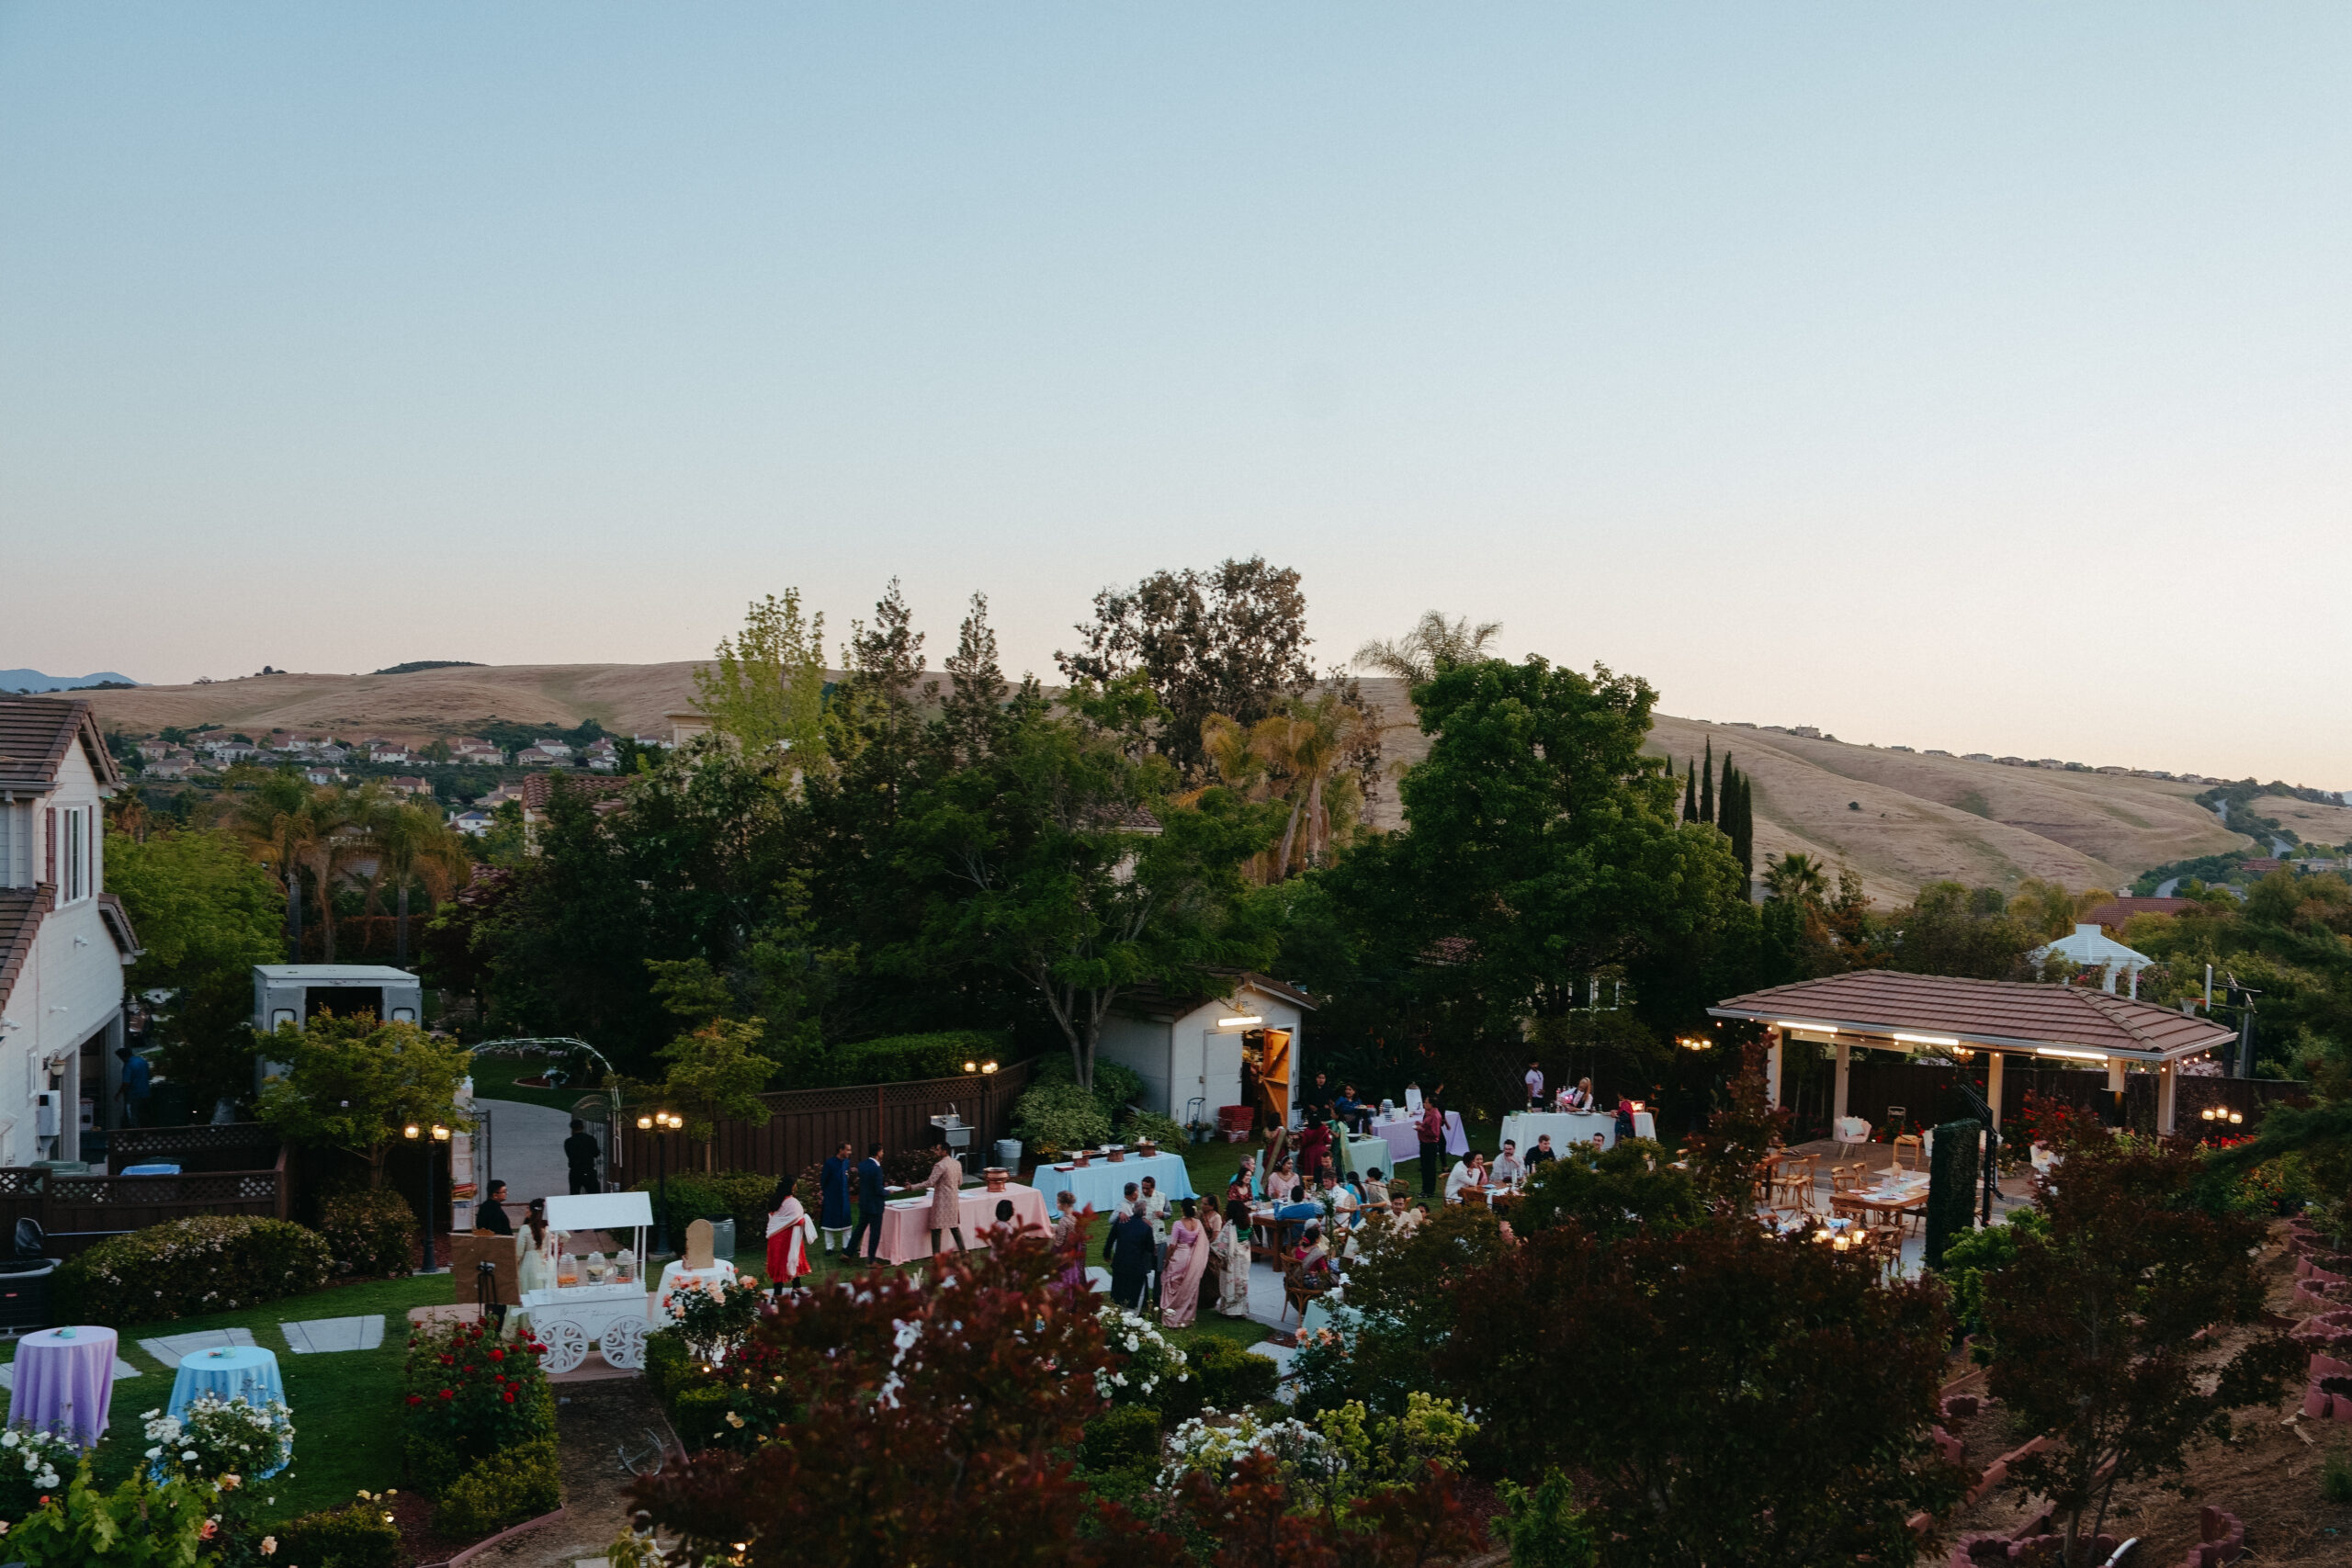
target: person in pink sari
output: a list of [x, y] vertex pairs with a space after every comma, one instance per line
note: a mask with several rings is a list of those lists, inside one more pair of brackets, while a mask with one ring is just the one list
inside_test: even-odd
[[1207, 1241], [1196, 1214], [1194, 1200], [1186, 1199], [1182, 1204], [1182, 1215], [1172, 1229], [1159, 1292], [1163, 1326], [1184, 1327], [1192, 1325], [1197, 1309], [1199, 1291], [1210, 1258]]

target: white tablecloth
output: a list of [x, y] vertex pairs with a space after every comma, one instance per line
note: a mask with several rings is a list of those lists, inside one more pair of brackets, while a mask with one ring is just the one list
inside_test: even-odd
[[[1411, 1121], [1384, 1122], [1374, 1121], [1370, 1132], [1389, 1145], [1390, 1168], [1396, 1163], [1419, 1159], [1419, 1146], [1417, 1125]], [[1445, 1133], [1443, 1145], [1446, 1155], [1458, 1158], [1469, 1153], [1466, 1134], [1459, 1112], [1448, 1111], [1444, 1113]]]
[[1604, 1146], [1614, 1145], [1614, 1115], [1593, 1112], [1521, 1112], [1508, 1113], [1503, 1120], [1500, 1137], [1516, 1141], [1518, 1156], [1523, 1161], [1541, 1135], [1551, 1135], [1555, 1154], [1564, 1154], [1570, 1145], [1589, 1145], [1597, 1134], [1604, 1139]]
[[1115, 1165], [1097, 1155], [1084, 1169], [1065, 1170], [1051, 1163], [1035, 1170], [1032, 1182], [1045, 1196], [1050, 1209], [1056, 1194], [1066, 1190], [1073, 1192], [1081, 1210], [1091, 1206], [1099, 1213], [1107, 1214], [1121, 1201], [1125, 1182], [1139, 1182], [1147, 1175], [1154, 1177], [1157, 1193], [1170, 1200], [1197, 1196], [1182, 1156], [1164, 1152], [1147, 1158], [1131, 1155]]
[[690, 1288], [714, 1281], [732, 1280], [736, 1272], [730, 1261], [717, 1259], [711, 1268], [705, 1269], [689, 1269], [683, 1259], [673, 1259], [664, 1265], [652, 1295], [651, 1316], [656, 1326], [665, 1326], [676, 1321], [669, 1304], [673, 1292], [683, 1287]]

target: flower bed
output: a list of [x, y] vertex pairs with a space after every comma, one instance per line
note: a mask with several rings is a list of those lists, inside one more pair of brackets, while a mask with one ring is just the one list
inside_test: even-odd
[[56, 1276], [58, 1319], [114, 1326], [148, 1324], [252, 1305], [321, 1289], [329, 1278], [332, 1258], [326, 1243], [317, 1233], [288, 1222], [248, 1216], [205, 1215], [176, 1220], [103, 1241], [63, 1263]]
[[485, 1535], [555, 1508], [559, 1500], [554, 1397], [539, 1361], [544, 1348], [526, 1334], [508, 1342], [476, 1324], [460, 1323], [413, 1334], [404, 1375], [404, 1457], [412, 1482], [438, 1498], [435, 1530], [456, 1539]]

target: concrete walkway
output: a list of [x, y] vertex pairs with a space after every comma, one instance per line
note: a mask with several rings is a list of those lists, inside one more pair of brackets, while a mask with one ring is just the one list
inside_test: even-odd
[[568, 1171], [560, 1145], [569, 1134], [569, 1112], [528, 1102], [483, 1099], [475, 1102], [492, 1117], [491, 1169], [477, 1174], [485, 1193], [490, 1179], [507, 1182], [510, 1213], [519, 1217], [530, 1200], [569, 1192]]

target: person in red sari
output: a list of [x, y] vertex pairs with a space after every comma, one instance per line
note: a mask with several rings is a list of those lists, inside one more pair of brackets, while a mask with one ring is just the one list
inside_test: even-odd
[[1316, 1179], [1329, 1162], [1332, 1136], [1329, 1126], [1322, 1120], [1318, 1110], [1309, 1109], [1306, 1124], [1297, 1139], [1300, 1167], [1309, 1182]]
[[797, 1195], [794, 1179], [787, 1177], [780, 1181], [772, 1201], [766, 1236], [766, 1265], [774, 1287], [780, 1292], [812, 1270], [808, 1247], [815, 1234], [815, 1224]]

